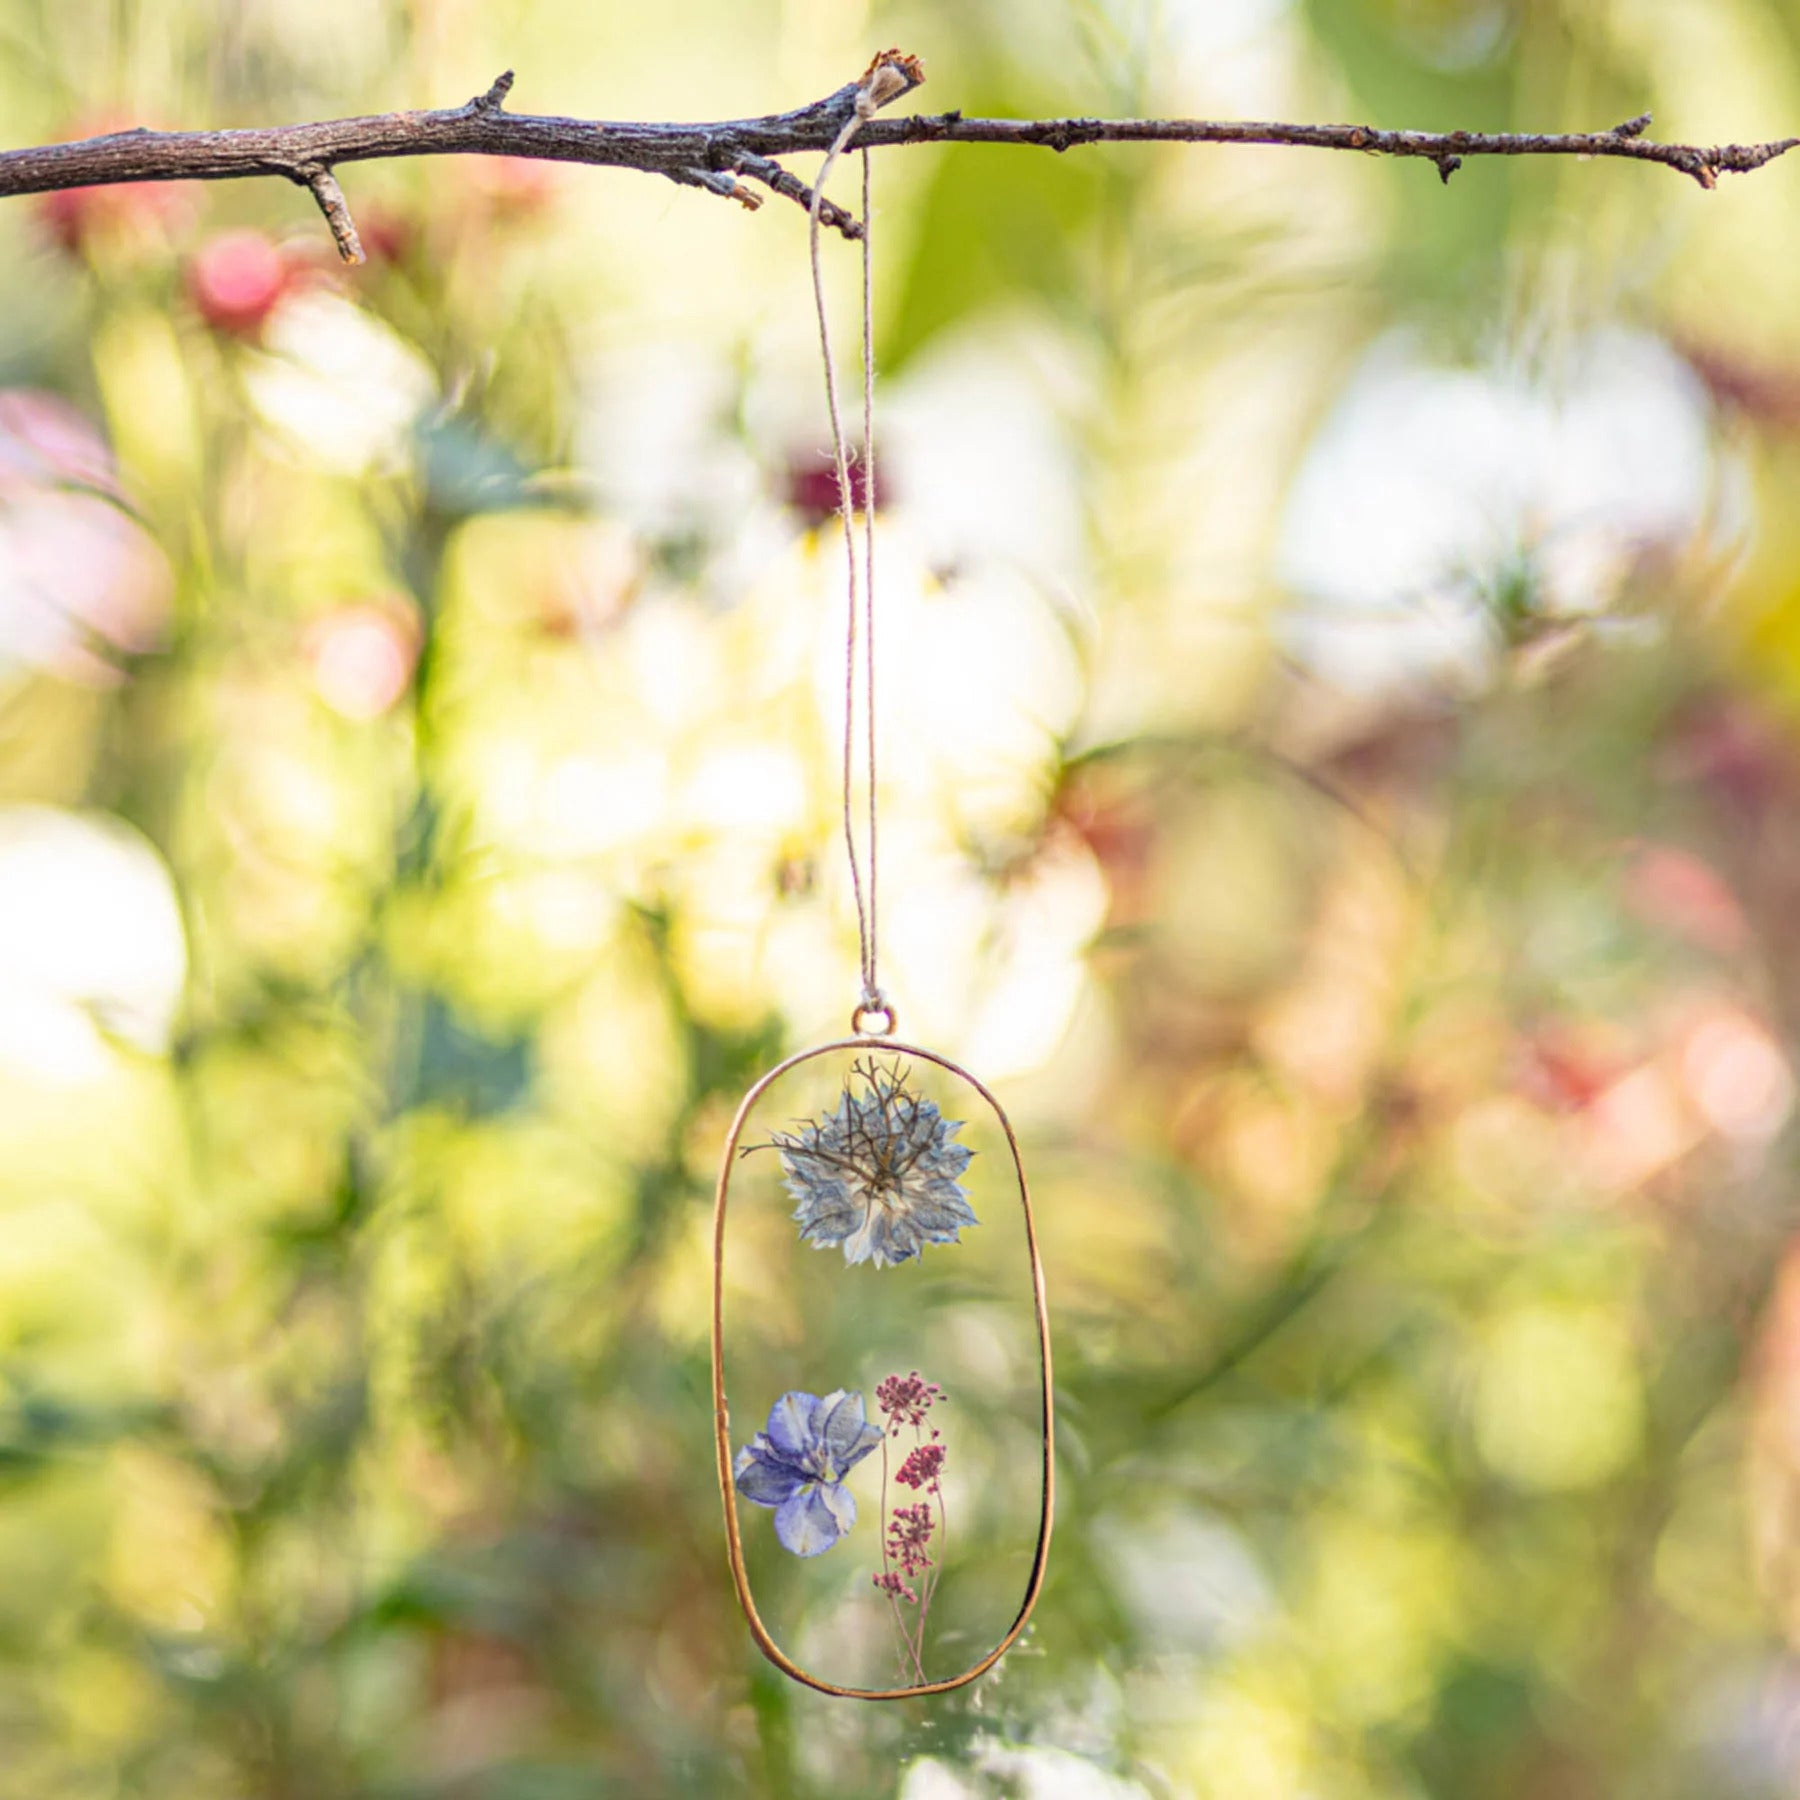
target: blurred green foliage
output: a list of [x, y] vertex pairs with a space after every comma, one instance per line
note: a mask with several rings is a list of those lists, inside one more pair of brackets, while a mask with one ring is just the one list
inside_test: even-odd
[[[1060, 1512], [1048, 1587], [1027, 1639], [975, 1688], [892, 1709], [823, 1701], [761, 1662], [731, 1598], [710, 1444], [708, 1199], [732, 1107], [773, 1060], [840, 1029], [856, 979], [835, 801], [836, 553], [814, 510], [823, 431], [799, 211], [774, 200], [756, 218], [639, 176], [442, 159], [345, 171], [372, 262], [342, 273], [306, 196], [274, 182], [11, 201], [0, 214], [0, 1797], [652, 1796], [1766, 1797], [1800, 1784], [1800, 1261], [1792, 1254], [1800, 816], [1798, 158], [1715, 192], [1628, 164], [1412, 166], [1306, 153], [1149, 148], [901, 150], [878, 159], [887, 975], [908, 1032], [969, 1062], [1007, 1101], [1038, 1193], [1057, 1356]], [[1593, 129], [1653, 108], [1661, 134], [1705, 142], [1783, 135], [1800, 115], [1800, 38], [1787, 0], [1058, 0], [793, 0], [624, 7], [0, 2], [0, 138], [29, 144], [117, 123], [245, 123], [457, 102], [515, 67], [515, 109], [603, 117], [734, 117], [830, 92], [890, 41], [925, 57], [932, 108], [1361, 118], [1392, 125]], [[830, 248], [849, 343], [852, 258]]]

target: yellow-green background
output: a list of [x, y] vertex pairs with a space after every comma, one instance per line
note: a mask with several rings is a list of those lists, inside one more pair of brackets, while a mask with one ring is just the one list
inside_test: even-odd
[[[877, 158], [879, 320], [893, 504], [884, 511], [886, 974], [909, 1033], [971, 1063], [1006, 1099], [1035, 1175], [1058, 1358], [1060, 1510], [1051, 1574], [1029, 1639], [976, 1689], [888, 1710], [820, 1700], [763, 1665], [734, 1611], [714, 1490], [706, 1348], [708, 1186], [731, 1108], [761, 1068], [843, 1024], [856, 962], [834, 814], [834, 549], [783, 498], [823, 442], [799, 209], [738, 207], [640, 174], [560, 170], [544, 184], [446, 159], [343, 170], [353, 208], [400, 251], [340, 280], [308, 196], [275, 180], [123, 202], [65, 251], [35, 201], [0, 203], [0, 387], [63, 395], [114, 447], [145, 632], [41, 629], [100, 550], [91, 507], [43, 575], [44, 485], [0, 475], [0, 1784], [5, 1800], [651, 1795], [1218, 1796], [1223, 1800], [1774, 1797], [1800, 1784], [1800, 1311], [1789, 1068], [1800, 1026], [1796, 427], [1800, 404], [1800, 156], [1717, 190], [1627, 162], [1431, 166], [1298, 151], [901, 149]], [[1661, 134], [1712, 143], [1800, 130], [1800, 26], [1790, 0], [782, 0], [628, 5], [0, 0], [0, 142], [24, 145], [112, 123], [252, 123], [462, 101], [512, 66], [515, 109], [605, 117], [729, 117], [813, 99], [893, 42], [926, 59], [925, 105], [973, 112], [1270, 114], [1434, 127], [1600, 128], [1652, 108]], [[193, 260], [221, 230], [254, 226], [317, 267], [253, 343], [209, 327], [189, 298]], [[1505, 524], [1443, 553], [1466, 604], [1349, 591], [1411, 532], [1436, 545], [1456, 504]], [[1694, 478], [1670, 507], [1584, 512], [1569, 496], [1636, 446], [1653, 487], [1683, 428]], [[1346, 439], [1343, 394], [1397, 366], [1423, 372], [1424, 407]], [[376, 717], [346, 717], [343, 671], [385, 666], [420, 638], [413, 678]], [[1601, 351], [1624, 373], [1587, 438], [1569, 410]], [[1399, 501], [1318, 523], [1393, 466]], [[40, 561], [28, 592], [11, 523], [30, 502]], [[1639, 386], [1676, 424], [1619, 431]], [[828, 245], [846, 343], [855, 258]]]

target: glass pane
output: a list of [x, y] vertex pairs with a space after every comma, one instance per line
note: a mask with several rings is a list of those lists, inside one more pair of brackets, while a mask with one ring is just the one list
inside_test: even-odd
[[722, 1240], [723, 1360], [738, 1518], [747, 1580], [760, 1619], [781, 1651], [820, 1681], [883, 1690], [951, 1679], [981, 1662], [1008, 1636], [1031, 1584], [1044, 1512], [1043, 1364], [1022, 1178], [1000, 1111], [963, 1075], [912, 1047], [858, 1043], [819, 1050], [778, 1073], [753, 1100], [731, 1155]]

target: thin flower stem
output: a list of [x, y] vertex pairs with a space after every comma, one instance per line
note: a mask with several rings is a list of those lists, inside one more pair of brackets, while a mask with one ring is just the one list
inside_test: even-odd
[[[926, 1625], [932, 1600], [943, 1571], [946, 1538], [940, 1476], [931, 1489], [937, 1499], [939, 1515], [939, 1534], [936, 1546], [937, 1557], [921, 1581], [918, 1620], [918, 1635], [921, 1665]], [[922, 1447], [925, 1441], [923, 1423], [914, 1426], [916, 1446]]]
[[[882, 1469], [879, 1511], [881, 1552], [884, 1578], [891, 1573], [886, 1530], [887, 1510], [888, 1456], [888, 1432], [884, 1418], [882, 1441]], [[885, 1588], [901, 1649], [901, 1678], [906, 1679], [906, 1660], [911, 1647], [908, 1640], [897, 1594], [890, 1588]]]
[[937, 1503], [939, 1518], [939, 1554], [937, 1563], [934, 1567], [929, 1587], [923, 1597], [922, 1605], [927, 1608], [935, 1594], [947, 1557], [947, 1510], [940, 1476], [932, 1490]]
[[[891, 1586], [886, 1591], [900, 1644], [901, 1656], [900, 1664], [901, 1680], [908, 1679], [907, 1662], [910, 1658], [919, 1683], [923, 1685], [925, 1681], [921, 1658], [908, 1633], [898, 1594]], [[881, 1548], [884, 1578], [891, 1574], [887, 1532], [888, 1510], [888, 1431], [886, 1417], [884, 1413], [882, 1440], [882, 1470], [879, 1514], [881, 1522]]]

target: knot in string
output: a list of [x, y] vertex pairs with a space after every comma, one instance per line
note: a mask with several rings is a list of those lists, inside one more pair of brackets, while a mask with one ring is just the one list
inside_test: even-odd
[[915, 58], [898, 58], [896, 52], [889, 52], [875, 58], [857, 86], [854, 109], [860, 123], [871, 119], [880, 108], [907, 91], [923, 77]]

